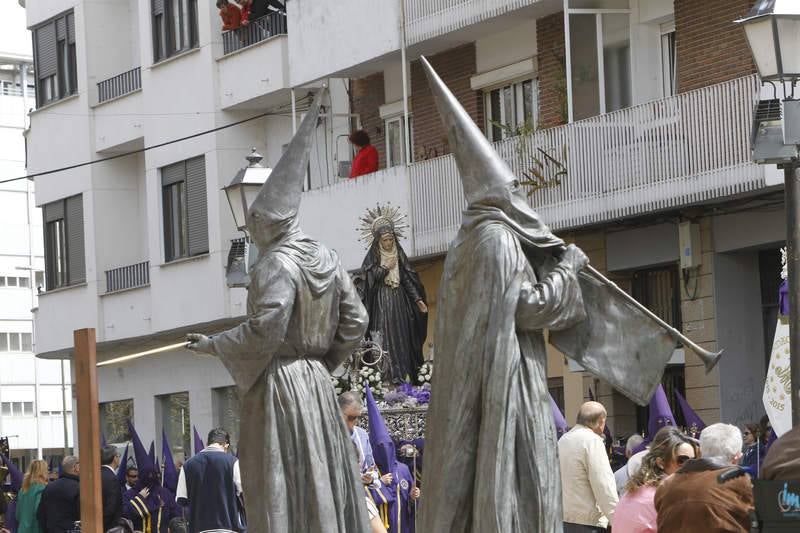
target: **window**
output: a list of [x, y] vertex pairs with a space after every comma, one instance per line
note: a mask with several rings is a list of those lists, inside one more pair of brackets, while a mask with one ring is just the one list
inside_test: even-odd
[[161, 168], [163, 221], [164, 233], [165, 261], [169, 262], [180, 258], [208, 253], [208, 231], [205, 162], [204, 155]]
[[661, 25], [661, 60], [662, 82], [662, 92], [664, 97], [672, 96], [676, 94], [677, 77], [676, 50], [676, 34], [674, 22]]
[[538, 85], [537, 80], [528, 79], [485, 91], [485, 114], [487, 118], [487, 126], [486, 130], [490, 141], [498, 141], [508, 137], [518, 135], [523, 128], [536, 128], [537, 114]]
[[44, 289], [45, 287], [45, 279], [44, 272], [42, 271], [36, 271], [35, 274], [35, 287], [38, 289]]
[[22, 401], [16, 401], [12, 402], [3, 402], [0, 405], [0, 410], [3, 416], [34, 416], [34, 404], [32, 401], [28, 402]]
[[630, 26], [628, 13], [582, 13], [570, 13], [568, 19], [570, 70], [569, 78], [571, 95], [570, 120], [578, 120], [621, 109], [631, 106]]
[[178, 53], [198, 46], [197, 0], [152, 0], [152, 22], [154, 57], [155, 62], [161, 61]]
[[82, 195], [77, 195], [68, 198], [43, 205], [45, 253], [45, 274], [47, 287], [52, 289], [81, 283], [85, 282], [85, 266]]
[[[398, 116], [386, 119], [385, 124], [387, 155], [387, 167], [391, 167], [405, 164], [406, 159], [405, 154], [405, 129], [404, 125], [405, 121], [403, 116]], [[412, 117], [409, 117], [409, 126], [412, 133], [412, 138], [409, 143], [413, 148], [413, 124]], [[412, 151], [412, 162], [413, 160], [413, 149]]]
[[180, 392], [172, 394], [157, 396], [156, 409], [156, 414], [159, 418], [161, 427], [165, 433], [174, 453], [183, 453], [186, 457], [192, 454], [190, 446], [191, 442], [189, 396], [189, 392]]
[[18, 285], [18, 278], [16, 277], [6, 277], [6, 286], [11, 287], [17, 287]]
[[77, 92], [77, 71], [75, 29], [73, 11], [68, 11], [33, 29], [33, 39], [37, 102], [39, 106], [64, 98]]
[[680, 298], [680, 286], [678, 282], [678, 269], [676, 264], [670, 266], [636, 271], [633, 275], [632, 293], [635, 298], [660, 318], [678, 330], [682, 330]]
[[133, 421], [134, 413], [134, 403], [132, 399], [122, 400], [99, 403], [100, 425], [102, 433], [106, 438], [107, 442], [112, 443], [128, 442], [131, 437], [128, 425], [128, 421]]
[[214, 426], [226, 429], [230, 435], [232, 444], [238, 447], [240, 432], [240, 410], [241, 406], [236, 387], [232, 386], [212, 389], [213, 419]]
[[0, 332], [0, 352], [32, 352], [32, 335], [29, 333], [7, 332]]

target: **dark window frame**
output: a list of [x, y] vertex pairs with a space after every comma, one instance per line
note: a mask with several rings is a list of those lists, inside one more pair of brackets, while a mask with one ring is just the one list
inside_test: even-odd
[[[45, 284], [49, 290], [86, 283], [85, 245], [85, 236], [82, 193], [42, 205], [45, 263]], [[76, 220], [78, 212], [72, 211], [71, 206], [79, 210], [80, 220]], [[53, 210], [57, 211], [56, 215], [52, 215]]]
[[[74, 31], [74, 13], [71, 9], [60, 13], [41, 23], [31, 29], [33, 45], [35, 92], [37, 107], [39, 107], [56, 102], [78, 93], [77, 62], [77, 52]], [[54, 46], [55, 62], [55, 72], [46, 76], [40, 76], [41, 51], [38, 40], [38, 32], [47, 30], [51, 25], [55, 34]], [[64, 35], [60, 37], [56, 29], [59, 23], [64, 25]]]
[[[164, 229], [164, 239], [165, 261], [169, 262], [189, 256], [188, 247], [188, 214], [186, 209], [187, 199], [187, 189], [185, 178], [184, 180], [162, 186], [162, 202]], [[173, 193], [176, 188], [180, 197], [180, 203], [176, 206], [173, 201], [176, 197]], [[174, 242], [177, 233], [179, 242]], [[179, 226], [176, 231], [175, 224]]]
[[[203, 255], [209, 253], [207, 186], [205, 168], [205, 154], [173, 163], [160, 168], [164, 254], [165, 264], [181, 259]], [[175, 192], [176, 186], [180, 187], [176, 196]]]
[[158, 63], [189, 50], [199, 47], [198, 7], [197, 0], [151, 0], [151, 28], [153, 44], [153, 55], [154, 63]]

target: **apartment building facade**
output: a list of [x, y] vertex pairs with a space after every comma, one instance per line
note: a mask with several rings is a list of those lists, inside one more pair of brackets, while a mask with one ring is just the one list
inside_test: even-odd
[[[44, 266], [40, 210], [35, 205], [33, 183], [25, 179], [0, 184], [0, 310], [0, 436], [8, 439], [12, 458], [24, 467], [29, 460], [39, 457], [62, 456], [65, 448], [71, 447], [71, 401], [69, 364], [67, 360], [62, 382], [61, 361], [48, 361], [35, 358], [37, 332], [34, 327], [32, 309], [37, 306], [38, 288], [44, 286]], [[12, 2], [0, 7], [0, 181], [25, 175], [25, 140], [23, 135], [27, 125], [27, 111], [35, 106], [31, 37], [25, 26], [25, 10]], [[69, 399], [64, 410], [64, 398]]]
[[[245, 290], [225, 286], [225, 268], [232, 239], [239, 237], [221, 189], [232, 179], [252, 145], [273, 165], [290, 136], [308, 90], [326, 83], [334, 94], [320, 123], [300, 215], [302, 228], [338, 251], [345, 268], [357, 269], [365, 253], [354, 228], [362, 211], [378, 202], [398, 205], [409, 215], [411, 231], [404, 245], [426, 284], [433, 316], [443, 256], [459, 225], [463, 199], [454, 161], [417, 59], [424, 53], [506, 160], [528, 185], [532, 204], [556, 231], [584, 247], [595, 265], [702, 346], [726, 348], [723, 362], [708, 376], [694, 355], [676, 349], [664, 383], [682, 392], [708, 423], [723, 419], [739, 424], [757, 418], [773, 298], [770, 292], [777, 247], [783, 239], [779, 180], [774, 170], [749, 163], [749, 121], [760, 90], [741, 30], [731, 23], [750, 8], [748, 0], [695, 3], [682, 0], [445, 0], [356, 0], [342, 4], [289, 0], [254, 29], [222, 33], [214, 6], [192, 0], [123, 0], [96, 5], [77, 0], [27, 0], [28, 26], [33, 32], [39, 107], [32, 115], [28, 141], [29, 173], [142, 151], [36, 179], [36, 203], [43, 211], [47, 289], [39, 300], [36, 326], [47, 333], [36, 350], [40, 358], [69, 357], [72, 329], [96, 327], [100, 360], [181, 341], [188, 331], [213, 332], [237, 323], [244, 312]], [[192, 424], [202, 432], [217, 424], [235, 428], [236, 395], [220, 361], [180, 350], [99, 369], [101, 416], [108, 441], [125, 440], [124, 420], [131, 417], [145, 440], [166, 431], [176, 452], [188, 452]], [[570, 420], [590, 390], [609, 407], [611, 429], [618, 437], [641, 429], [647, 415], [608, 387], [570, 366], [555, 350], [549, 357], [551, 388]], [[364, 127], [380, 154], [381, 170], [355, 180], [339, 179], [339, 164], [351, 159], [345, 136], [350, 127]], [[681, 246], [691, 244], [698, 259], [681, 269]], [[435, 358], [435, 337], [431, 329], [425, 353]]]

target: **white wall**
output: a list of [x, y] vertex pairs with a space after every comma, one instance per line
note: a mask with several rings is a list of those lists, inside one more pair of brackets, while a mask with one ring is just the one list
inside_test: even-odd
[[30, 33], [27, 29], [26, 22], [26, 10], [15, 1], [9, 0], [2, 3], [0, 10], [0, 57], [24, 59], [30, 59], [32, 54], [32, 43]]
[[492, 34], [476, 41], [476, 73], [482, 73], [512, 64], [537, 55], [537, 44], [536, 19], [525, 20], [525, 21], [510, 29]]

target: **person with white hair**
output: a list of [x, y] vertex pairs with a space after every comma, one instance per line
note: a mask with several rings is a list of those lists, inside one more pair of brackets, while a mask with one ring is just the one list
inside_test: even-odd
[[663, 482], [656, 492], [655, 505], [658, 517], [657, 524], [659, 531], [679, 531], [683, 533], [705, 533], [709, 531], [748, 532], [751, 524], [750, 515], [753, 508], [753, 493], [750, 478], [742, 468], [736, 465], [741, 457], [742, 435], [737, 427], [729, 424], [717, 423], [707, 427], [701, 432], [700, 439], [701, 458], [687, 461], [675, 474]]
[[626, 463], [614, 472], [618, 495], [621, 497], [624, 493], [624, 488], [628, 480], [638, 469], [641, 464], [641, 457], [635, 463], [631, 460], [634, 455], [634, 450], [640, 446], [645, 439], [639, 434], [632, 434], [627, 440], [625, 450]]

